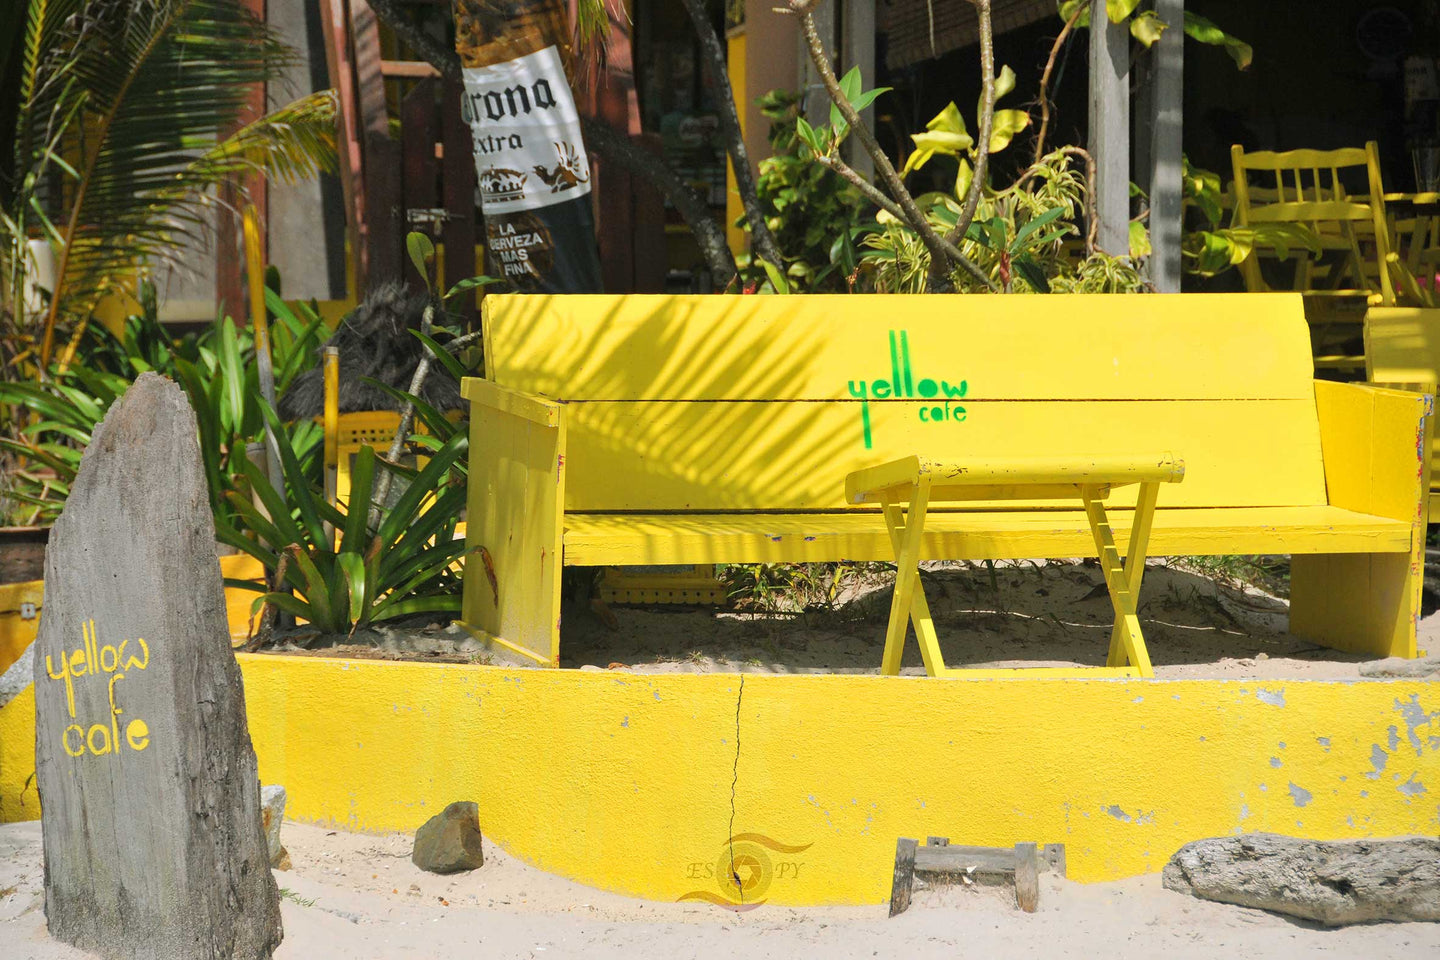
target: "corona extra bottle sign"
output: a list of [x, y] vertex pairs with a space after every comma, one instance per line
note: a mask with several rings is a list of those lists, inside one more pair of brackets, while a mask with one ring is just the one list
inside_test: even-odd
[[590, 293], [602, 290], [590, 197], [591, 174], [576, 107], [566, 73], [568, 25], [564, 5], [558, 0], [510, 0], [502, 12], [495, 0], [456, 0], [457, 47], [463, 62], [464, 93], [461, 112], [472, 133], [478, 188], [487, 231], [488, 271], [529, 292]]

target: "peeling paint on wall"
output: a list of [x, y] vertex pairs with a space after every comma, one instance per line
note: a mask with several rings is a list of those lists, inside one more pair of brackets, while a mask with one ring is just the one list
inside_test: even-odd
[[[1424, 749], [1419, 733], [1420, 726], [1432, 727], [1432, 721], [1440, 718], [1440, 711], [1428, 714], [1419, 703], [1418, 694], [1412, 694], [1408, 702], [1402, 702], [1398, 698], [1394, 701], [1396, 709], [1401, 713], [1407, 728], [1407, 737], [1419, 756]], [[1432, 735], [1428, 737], [1430, 749], [1440, 748], [1440, 735]]]
[[1293, 782], [1289, 782], [1288, 789], [1296, 807], [1304, 807], [1314, 798], [1311, 792]]
[[1116, 819], [1126, 823], [1133, 823], [1141, 825], [1153, 823], [1154, 812], [1144, 813], [1137, 811], [1134, 816], [1127, 814], [1120, 806], [1113, 804], [1106, 808], [1105, 812]]
[[1262, 702], [1272, 705], [1281, 707], [1285, 706], [1284, 688], [1274, 691], [1262, 688], [1256, 692], [1256, 697]]
[[1412, 773], [1408, 781], [1402, 784], [1398, 785], [1397, 789], [1403, 794], [1409, 797], [1417, 796], [1418, 794], [1427, 792], [1426, 787], [1415, 779], [1416, 774]]
[[1378, 780], [1387, 765], [1388, 759], [1388, 753], [1378, 744], [1372, 744], [1371, 762], [1374, 769], [1364, 775], [1369, 779]]

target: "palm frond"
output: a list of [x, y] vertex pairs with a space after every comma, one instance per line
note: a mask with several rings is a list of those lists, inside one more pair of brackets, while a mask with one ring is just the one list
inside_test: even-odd
[[[51, 41], [65, 56], [53, 58], [54, 70], [67, 70], [67, 88], [83, 92], [84, 113], [72, 126], [70, 146], [78, 155], [73, 186], [67, 193], [60, 222], [64, 243], [58, 252], [56, 287], [42, 336], [41, 364], [49, 362], [56, 325], [62, 315], [85, 317], [112, 283], [140, 261], [163, 260], [203, 233], [209, 218], [207, 190], [220, 178], [248, 165], [293, 176], [320, 161], [326, 103], [306, 98], [278, 123], [253, 123], [227, 148], [220, 135], [234, 125], [254, 85], [275, 77], [293, 61], [293, 53], [237, 0], [90, 0]], [[38, 79], [46, 83], [48, 68], [42, 64]]]
[[247, 125], [194, 160], [180, 183], [187, 185], [197, 179], [213, 183], [231, 176], [257, 172], [272, 180], [295, 182], [309, 178], [321, 172], [334, 172], [337, 168], [335, 120], [338, 109], [338, 100], [333, 90], [323, 90], [303, 97]]

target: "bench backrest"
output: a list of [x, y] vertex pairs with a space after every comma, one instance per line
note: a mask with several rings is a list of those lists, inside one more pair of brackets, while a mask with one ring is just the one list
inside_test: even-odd
[[1162, 506], [1312, 505], [1326, 502], [1308, 333], [1298, 295], [1203, 295], [944, 296], [932, 295], [701, 296], [491, 295], [484, 300], [486, 373], [501, 386], [567, 401], [566, 509], [571, 511], [844, 510], [843, 477], [854, 469], [913, 454], [945, 459], [1172, 452], [1188, 463], [1185, 482], [1164, 491]]

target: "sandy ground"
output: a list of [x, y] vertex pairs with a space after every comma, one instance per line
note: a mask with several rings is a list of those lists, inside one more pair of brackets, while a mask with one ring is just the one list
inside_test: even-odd
[[[295, 867], [278, 873], [286, 938], [276, 955], [279, 960], [387, 960], [391, 958], [672, 958], [705, 957], [952, 958], [956, 956], [1074, 958], [1220, 958], [1414, 958], [1440, 955], [1440, 924], [1379, 924], [1328, 930], [1254, 910], [1208, 903], [1163, 890], [1156, 875], [1108, 884], [1080, 885], [1042, 874], [1041, 910], [1032, 916], [1018, 912], [1002, 888], [947, 887], [917, 893], [909, 912], [891, 921], [883, 906], [803, 909], [769, 906], [738, 914], [708, 905], [652, 903], [599, 892], [535, 870], [486, 843], [484, 868], [454, 877], [428, 875], [410, 864], [408, 836], [375, 837], [342, 833], [286, 822], [282, 835]], [[90, 956], [49, 939], [44, 923], [39, 823], [0, 825], [0, 953], [9, 960], [68, 960]]]
[[[892, 594], [893, 568], [874, 564], [851, 569], [839, 583], [810, 583], [805, 609], [777, 609], [757, 601], [753, 591], [721, 608], [668, 606], [564, 604], [560, 666], [585, 670], [622, 669], [636, 672], [877, 673]], [[997, 563], [994, 574], [982, 564], [926, 563], [922, 577], [948, 667], [1104, 666], [1114, 611], [1095, 562], [1029, 560]], [[1157, 559], [1148, 564], [1138, 610], [1157, 678], [1170, 679], [1354, 679], [1365, 658], [1324, 647], [1288, 634], [1288, 600], [1256, 586]], [[262, 652], [338, 657], [505, 664], [533, 668], [524, 658], [488, 652], [459, 627], [419, 622], [400, 629], [379, 628], [349, 642], [303, 650], [288, 644]], [[1440, 616], [1422, 621], [1420, 648], [1440, 653]], [[912, 632], [900, 672], [920, 676], [924, 669]]]

